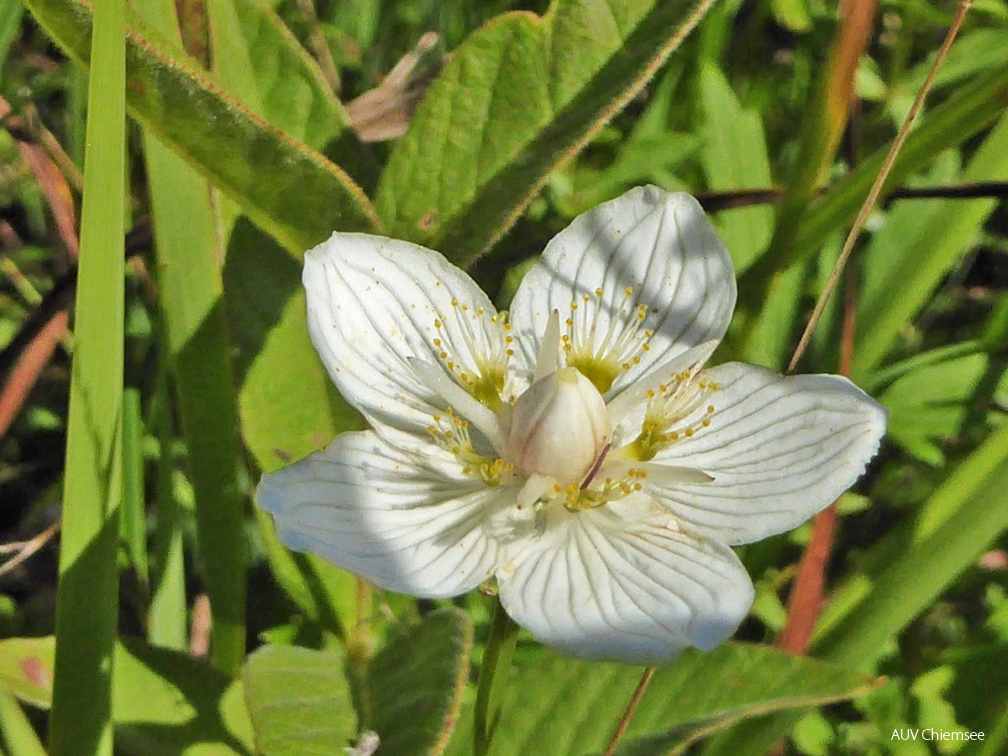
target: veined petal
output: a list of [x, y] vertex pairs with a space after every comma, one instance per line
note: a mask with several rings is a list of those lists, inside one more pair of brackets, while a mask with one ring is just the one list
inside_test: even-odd
[[545, 511], [546, 522], [537, 532], [505, 547], [503, 567], [497, 573], [502, 604], [510, 616], [542, 642], [576, 656], [643, 664], [663, 663], [691, 645], [708, 651], [731, 636], [748, 611], [754, 596], [751, 581], [734, 553], [725, 546], [681, 530], [670, 513], [639, 495], [614, 504], [573, 514], [558, 506]]
[[572, 353], [596, 353], [612, 357], [618, 374], [610, 387], [604, 389], [607, 401], [653, 366], [666, 362], [686, 350], [710, 340], [720, 340], [728, 326], [737, 295], [731, 258], [696, 200], [685, 193], [672, 194], [651, 186], [635, 189], [576, 218], [570, 225], [550, 242], [539, 261], [521, 283], [512, 303], [511, 320], [521, 351], [515, 356], [531, 372], [551, 312], [556, 308], [561, 313], [561, 334], [567, 327], [568, 365]]
[[461, 477], [456, 460], [432, 443], [422, 458], [393, 448], [371, 431], [341, 434], [327, 448], [274, 473], [263, 476], [256, 493], [258, 505], [273, 515], [280, 540], [292, 549], [314, 553], [388, 590], [423, 597], [452, 597], [472, 589], [490, 577], [498, 556], [498, 543], [486, 530], [493, 515], [514, 501], [514, 490], [487, 487], [480, 481]]
[[430, 424], [432, 413], [445, 410], [444, 402], [407, 362], [411, 357], [435, 366], [457, 382], [477, 374], [491, 353], [502, 359], [503, 326], [487, 296], [466, 274], [448, 262], [442, 255], [410, 243], [370, 235], [337, 233], [306, 254], [303, 279], [307, 294], [308, 322], [312, 340], [340, 393], [376, 426], [423, 434]]
[[861, 476], [885, 433], [886, 411], [844, 377], [825, 375], [806, 375], [785, 377], [759, 367], [738, 363], [729, 363], [707, 370], [707, 379], [719, 384], [708, 400], [715, 410], [710, 416], [710, 425], [660, 451], [654, 458], [655, 462], [701, 469], [714, 478], [710, 483], [665, 485], [645, 481], [645, 487], [689, 528], [730, 544], [748, 543], [794, 528], [828, 505]]

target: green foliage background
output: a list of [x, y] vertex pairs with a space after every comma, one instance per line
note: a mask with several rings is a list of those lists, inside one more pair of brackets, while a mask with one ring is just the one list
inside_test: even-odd
[[[64, 309], [76, 281], [76, 318], [0, 435], [0, 525], [5, 543], [31, 538], [64, 513], [59, 573], [54, 543], [0, 575], [0, 751], [12, 754], [58, 753], [329, 754], [378, 734], [384, 754], [471, 753], [475, 684], [491, 621], [485, 596], [430, 603], [382, 593], [314, 557], [288, 552], [249, 501], [257, 476], [306, 454], [362, 422], [333, 390], [306, 337], [299, 257], [335, 229], [381, 232], [441, 249], [505, 307], [530, 259], [575, 215], [644, 182], [701, 194], [736, 263], [741, 299], [731, 332], [714, 361], [738, 358], [783, 369], [861, 203], [955, 13], [955, 3], [897, 0], [880, 3], [848, 88], [831, 56], [844, 49], [836, 5], [816, 0], [688, 2], [655, 0], [445, 0], [111, 0], [125, 20], [84, 0], [25, 0], [0, 7], [0, 95], [11, 106], [0, 130], [0, 408], [19, 384], [40, 314]], [[741, 554], [757, 585], [757, 602], [737, 639], [707, 655], [691, 652], [656, 674], [618, 753], [765, 753], [784, 740], [794, 753], [928, 753], [927, 743], [892, 740], [893, 730], [924, 727], [985, 733], [984, 741], [939, 743], [941, 753], [996, 754], [1008, 751], [1008, 219], [1008, 2], [976, 1], [859, 242], [845, 285], [825, 313], [801, 372], [838, 372], [844, 308], [856, 318], [850, 374], [890, 410], [889, 440], [857, 489], [841, 498], [826, 600], [806, 659], [772, 647], [785, 622], [785, 597], [810, 527], [745, 548]], [[521, 636], [506, 686], [491, 753], [602, 753], [642, 670], [562, 659]], [[428, 32], [439, 35], [396, 98], [414, 107], [402, 136], [377, 143], [360, 139], [360, 101]], [[83, 410], [67, 410], [71, 387], [104, 398], [107, 423], [82, 453]], [[81, 266], [59, 214], [82, 211]], [[26, 144], [56, 157], [48, 180], [30, 160]], [[728, 192], [780, 188], [726, 210]], [[209, 621], [212, 640], [207, 661], [189, 649]]]

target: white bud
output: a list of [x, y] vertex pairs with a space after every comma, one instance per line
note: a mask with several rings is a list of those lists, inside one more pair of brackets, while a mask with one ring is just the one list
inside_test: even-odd
[[563, 486], [581, 482], [595, 463], [612, 436], [605, 402], [593, 384], [576, 369], [568, 367], [558, 370], [535, 382], [516, 401], [512, 410], [507, 438], [507, 446], [510, 460], [526, 475], [538, 474], [550, 477]]

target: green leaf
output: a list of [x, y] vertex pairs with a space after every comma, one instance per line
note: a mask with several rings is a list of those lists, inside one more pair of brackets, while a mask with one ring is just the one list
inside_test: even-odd
[[[312, 346], [307, 331], [299, 249], [292, 259], [276, 242], [256, 228], [227, 201], [220, 204], [226, 243], [224, 280], [228, 306], [229, 331], [235, 345], [237, 376], [240, 387], [238, 406], [245, 441], [261, 469], [269, 471], [290, 460], [300, 458], [324, 445], [340, 432], [361, 427], [357, 414], [338, 396]], [[346, 117], [311, 60], [277, 18], [257, 0], [221, 0], [208, 6], [215, 72], [238, 101], [285, 132], [305, 139], [310, 145], [319, 147], [346, 130]]]
[[[773, 184], [762, 123], [758, 113], [743, 109], [724, 74], [713, 63], [703, 62], [697, 84], [703, 119], [701, 130], [703, 141], [700, 157], [709, 190], [727, 190], [769, 186]], [[773, 230], [774, 210], [769, 206], [753, 206], [720, 212], [714, 216], [714, 221], [733, 259], [737, 272], [741, 273], [758, 255], [765, 251]]]
[[70, 386], [55, 628], [59, 637], [53, 691], [53, 709], [49, 723], [49, 751], [55, 756], [70, 756], [81, 753], [112, 756], [113, 746], [110, 667], [117, 635], [119, 510], [123, 485], [122, 448], [124, 352], [124, 247], [126, 155], [124, 0], [106, 0], [98, 9], [91, 53], [97, 65], [88, 78], [87, 132], [81, 222], [80, 256], [75, 307], [74, 350]]
[[240, 388], [239, 405], [244, 438], [261, 469], [268, 472], [324, 446], [339, 432], [363, 427], [358, 414], [337, 393], [312, 346], [306, 325], [305, 296], [301, 281], [301, 265], [269, 238], [258, 232], [245, 218], [238, 218], [229, 240], [224, 276], [230, 337], [236, 350], [235, 371]]
[[[879, 365], [906, 324], [926, 303], [942, 280], [973, 244], [986, 219], [999, 203], [995, 198], [940, 203], [929, 215], [916, 215], [916, 232], [904, 241], [896, 263], [892, 264], [883, 280], [872, 280], [870, 291], [871, 297], [862, 299], [858, 308], [858, 322], [866, 325], [857, 332], [852, 373], [857, 381]], [[980, 146], [961, 176], [963, 182], [1008, 180], [1008, 117], [1002, 117]], [[891, 295], [898, 290], [899, 296]]]
[[317, 64], [268, 5], [261, 0], [216, 0], [207, 4], [211, 48], [215, 73], [226, 91], [240, 100], [245, 107], [288, 135], [321, 152], [350, 128], [347, 115], [327, 84]]
[[793, 32], [805, 32], [811, 30], [812, 24], [806, 0], [772, 0], [771, 6], [774, 17], [781, 25]]
[[19, 704], [9, 693], [4, 692], [0, 694], [0, 751], [11, 756], [46, 756], [46, 751], [32, 725]]
[[145, 585], [148, 581], [146, 509], [142, 444], [144, 433], [140, 390], [132, 387], [125, 389], [123, 411], [123, 496], [120, 514], [120, 537], [126, 552], [139, 578]]
[[252, 728], [242, 695], [241, 685], [187, 653], [150, 647], [134, 641], [125, 640], [117, 649], [113, 679], [113, 715], [116, 726], [116, 739], [126, 750], [148, 756], [215, 756], [220, 753], [250, 755], [253, 751]]
[[365, 717], [365, 728], [379, 734], [382, 752], [404, 756], [442, 753], [454, 729], [469, 671], [469, 657], [473, 640], [472, 622], [464, 611], [457, 609], [442, 609], [427, 614], [419, 624], [409, 628], [374, 657], [368, 669], [368, 711]]
[[[133, 12], [127, 12], [127, 103], [132, 114], [230, 197], [263, 229], [296, 254], [324, 240], [334, 230], [373, 230], [379, 225], [376, 214], [362, 191], [338, 168], [312, 149], [276, 129], [221, 90], [221, 85], [179, 50], [148, 29]], [[93, 9], [85, 0], [26, 0], [25, 4], [51, 37], [76, 59], [87, 64]]]
[[[231, 359], [224, 309], [218, 237], [208, 183], [145, 129], [144, 143], [156, 244], [161, 306], [167, 337], [167, 354], [175, 385], [181, 422], [189, 453], [189, 466], [196, 497], [196, 510], [202, 572], [213, 613], [211, 657], [217, 668], [236, 675], [245, 656], [245, 603], [246, 561], [244, 540], [234, 536], [242, 531], [245, 501], [241, 485], [242, 452], [237, 432], [238, 422]], [[144, 0], [137, 5], [154, 27], [181, 45], [173, 4], [168, 0]]]
[[958, 432], [968, 410], [968, 405], [984, 376], [988, 363], [986, 355], [975, 353], [928, 364], [906, 373], [891, 384], [878, 399], [890, 411], [888, 435], [909, 454], [935, 466], [943, 464], [944, 455], [938, 443]]
[[[670, 748], [680, 748], [739, 719], [787, 709], [804, 708], [855, 697], [867, 691], [873, 683], [868, 677], [817, 660], [798, 657], [768, 646], [729, 642], [708, 653], [690, 650], [669, 665], [657, 670], [626, 732], [620, 754], [666, 753]], [[547, 753], [566, 754], [599, 753], [605, 748], [641, 677], [643, 669], [617, 664], [579, 661], [544, 650], [522, 655], [507, 690], [491, 754]], [[465, 742], [466, 732], [460, 731], [453, 742]]]
[[870, 667], [886, 640], [896, 634], [928, 605], [1008, 527], [1008, 425], [1003, 425], [957, 468], [920, 509], [909, 544], [898, 559], [887, 563], [870, 577], [871, 587], [862, 600], [848, 607], [842, 616], [830, 611], [825, 612], [813, 641], [816, 652], [866, 670]]
[[596, 0], [556, 0], [543, 18], [530, 13], [511, 13], [497, 18], [472, 35], [453, 55], [414, 115], [407, 134], [397, 144], [381, 179], [377, 197], [381, 214], [394, 235], [441, 249], [456, 263], [466, 267], [503, 235], [543, 184], [548, 173], [583, 147], [643, 86], [700, 19], [711, 3], [633, 1], [619, 4]]
[[274, 576], [282, 587], [286, 596], [294, 602], [309, 621], [345, 640], [350, 629], [358, 623], [356, 599], [358, 578], [332, 565], [323, 559], [311, 554], [290, 551], [277, 539], [271, 517], [257, 508], [255, 512], [264, 551]]
[[[128, 751], [153, 756], [212, 756], [216, 754], [252, 754], [252, 732], [240, 685], [187, 653], [149, 647], [136, 641], [128, 640], [116, 645], [112, 683], [112, 710], [117, 742]], [[37, 707], [47, 708], [51, 705], [54, 638], [49, 636], [40, 638], [11, 638], [0, 641], [0, 684], [20, 699]]]
[[[1008, 424], [1003, 425], [960, 465], [922, 507], [910, 533], [905, 534], [905, 545], [894, 559], [884, 561], [869, 575], [860, 575], [839, 590], [836, 599], [826, 606], [813, 637], [812, 652], [829, 660], [859, 669], [871, 669], [892, 640], [1008, 529]], [[704, 753], [732, 756], [742, 748], [760, 752], [783, 737], [797, 720], [787, 714], [744, 725], [718, 740]]]
[[[830, 188], [821, 199], [804, 214], [794, 236], [794, 240], [779, 256], [764, 255], [739, 278], [739, 307], [754, 313], [759, 311], [770, 296], [774, 295], [773, 284], [776, 273], [807, 259], [816, 253], [832, 234], [847, 227], [853, 220], [876, 177], [888, 151], [887, 147], [880, 149], [859, 164], [857, 168]], [[911, 132], [891, 171], [880, 198], [882, 202], [889, 191], [905, 182], [908, 177], [946, 148], [961, 144], [999, 118], [1008, 104], [1008, 67], [1002, 67], [977, 76], [973, 81], [960, 87], [952, 97], [926, 112], [918, 127]]]
[[255, 733], [256, 751], [264, 756], [328, 756], [338, 753], [352, 741], [357, 732], [357, 719], [345, 670], [345, 656], [341, 653], [286, 646], [265, 646], [250, 656], [242, 674], [247, 702]]
[[51, 707], [54, 643], [52, 636], [34, 638], [11, 638], [0, 640], [0, 682], [7, 691], [26, 703], [42, 708]]

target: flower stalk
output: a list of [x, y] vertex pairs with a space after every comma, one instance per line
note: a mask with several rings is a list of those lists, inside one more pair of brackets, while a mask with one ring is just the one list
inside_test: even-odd
[[504, 688], [516, 644], [519, 627], [507, 614], [499, 600], [495, 599], [495, 606], [490, 635], [487, 642], [479, 676], [474, 715], [474, 756], [486, 756], [499, 719]]

